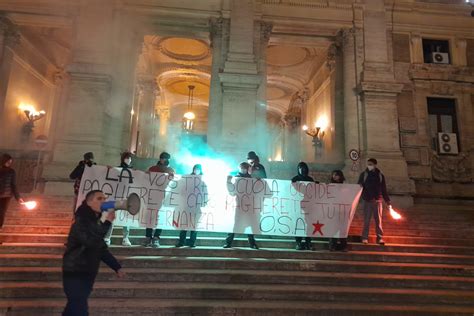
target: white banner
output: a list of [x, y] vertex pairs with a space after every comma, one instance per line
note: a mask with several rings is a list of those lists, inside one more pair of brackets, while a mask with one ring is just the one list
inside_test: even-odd
[[115, 224], [121, 226], [156, 228], [171, 230], [187, 230], [243, 233], [248, 234], [288, 236], [335, 237], [346, 237], [361, 194], [361, 186], [351, 184], [318, 184], [310, 182], [293, 182], [285, 180], [241, 178], [237, 177], [229, 178], [225, 175], [183, 176], [176, 174], [172, 180], [167, 174], [153, 173], [100, 166], [86, 167], [81, 183], [78, 202], [82, 202], [88, 192], [92, 190], [102, 190], [110, 200], [123, 200], [131, 193], [137, 193], [142, 199], [142, 208], [138, 214], [134, 216], [123, 210], [118, 211]]

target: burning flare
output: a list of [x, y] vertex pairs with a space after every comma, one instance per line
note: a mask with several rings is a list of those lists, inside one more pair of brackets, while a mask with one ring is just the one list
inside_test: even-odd
[[389, 207], [390, 214], [393, 219], [397, 220], [401, 220], [402, 218], [401, 214], [399, 214], [396, 210], [395, 211], [391, 205]]
[[37, 206], [37, 202], [35, 201], [28, 201], [21, 204], [28, 210], [34, 210]]

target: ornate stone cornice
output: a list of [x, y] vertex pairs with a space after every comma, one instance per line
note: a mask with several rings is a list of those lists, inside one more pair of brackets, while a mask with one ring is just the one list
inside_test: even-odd
[[394, 95], [401, 93], [401, 92], [403, 88], [403, 84], [401, 84], [393, 82], [374, 82], [362, 81], [359, 87], [360, 92], [366, 94], [376, 94], [385, 95], [389, 94]]
[[474, 70], [472, 67], [458, 66], [438, 64], [411, 64], [409, 71], [409, 75], [410, 79], [415, 80], [435, 80], [450, 81], [457, 82], [474, 83]]

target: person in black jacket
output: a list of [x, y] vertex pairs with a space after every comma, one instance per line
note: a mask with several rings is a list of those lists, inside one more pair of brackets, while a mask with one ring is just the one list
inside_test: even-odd
[[[335, 251], [337, 250], [346, 252], [347, 250], [347, 238], [330, 238], [329, 245], [329, 250], [331, 251]], [[334, 170], [332, 173], [330, 183], [337, 183], [341, 184], [345, 182], [345, 178], [343, 172], [340, 170]]]
[[3, 154], [0, 159], [0, 230], [3, 226], [5, 217], [11, 198], [14, 197], [18, 202], [23, 203], [23, 201], [21, 198], [16, 185], [16, 175], [15, 170], [11, 168], [13, 161], [12, 157], [8, 154]]
[[[315, 182], [313, 178], [309, 175], [309, 169], [308, 165], [304, 162], [300, 162], [297, 166], [297, 170], [298, 174], [294, 177], [291, 179], [292, 183], [303, 181], [310, 182]], [[312, 246], [311, 237], [305, 237], [305, 242], [304, 244], [302, 243], [303, 237], [295, 237], [296, 243], [297, 244], [296, 249], [299, 250], [312, 250]]]
[[247, 161], [250, 165], [250, 167], [249, 172], [252, 178], [263, 179], [267, 178], [266, 171], [264, 167], [260, 162], [259, 156], [253, 151], [250, 151], [247, 155]]
[[[251, 175], [249, 174], [250, 164], [246, 163], [247, 162], [242, 162], [239, 166], [239, 173], [234, 177], [251, 178]], [[227, 237], [226, 238], [223, 248], [232, 248], [232, 244], [235, 236], [235, 233], [229, 233]], [[247, 234], [249, 245], [251, 249], [259, 249], [255, 239], [254, 234]], [[227, 185], [230, 185], [231, 183], [232, 176], [228, 176], [227, 181]]]
[[67, 298], [67, 304], [63, 312], [63, 316], [84, 316], [88, 315], [88, 298], [92, 291], [94, 282], [98, 272], [100, 263], [102, 261], [115, 271], [118, 277], [122, 278], [124, 274], [121, 266], [114, 256], [109, 252], [108, 248], [103, 239], [111, 224], [115, 218], [115, 212], [111, 211], [106, 214], [104, 221], [101, 220], [101, 204], [107, 199], [101, 190], [95, 190], [88, 193], [85, 199], [75, 212], [75, 219], [70, 230], [63, 259], [62, 271], [63, 275], [63, 288]]
[[83, 155], [84, 160], [80, 161], [78, 164], [70, 174], [69, 177], [71, 180], [75, 180], [73, 188], [74, 188], [74, 191], [75, 197], [73, 210], [76, 210], [76, 207], [78, 195], [80, 187], [81, 180], [86, 166], [91, 167], [91, 166], [97, 164], [92, 160], [94, 160], [94, 156], [92, 152], [88, 152]]
[[[185, 230], [181, 230], [179, 235], [179, 239], [176, 245], [177, 248], [183, 247], [186, 243], [186, 239], [187, 231]], [[197, 237], [197, 231], [191, 229], [190, 234], [190, 238], [187, 244], [190, 248], [194, 248], [195, 246], [196, 241]], [[198, 175], [202, 176], [203, 175], [202, 168], [201, 164], [197, 164], [193, 166], [193, 170], [191, 174], [192, 175]], [[196, 209], [196, 214], [200, 214], [200, 209], [198, 209], [197, 211]], [[206, 194], [208, 193], [202, 192], [200, 193], [202, 194]], [[205, 188], [207, 187], [203, 186], [201, 187]], [[204, 203], [206, 203], [205, 200]]]
[[383, 199], [389, 207], [391, 204], [387, 191], [385, 177], [377, 167], [377, 160], [373, 158], [367, 160], [367, 169], [359, 175], [358, 184], [362, 186], [363, 189], [362, 194], [362, 198], [364, 202], [364, 226], [362, 234], [362, 242], [367, 245], [368, 241], [368, 237], [370, 225], [370, 220], [372, 216], [374, 217], [376, 226], [377, 243], [384, 246], [382, 223]]

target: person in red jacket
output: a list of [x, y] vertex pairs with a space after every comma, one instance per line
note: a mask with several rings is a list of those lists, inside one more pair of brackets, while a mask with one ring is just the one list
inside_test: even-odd
[[[173, 177], [174, 177], [175, 172], [173, 168], [169, 167], [171, 156], [168, 152], [162, 152], [159, 157], [159, 161], [156, 165], [149, 168], [147, 172], [155, 172], [166, 173]], [[162, 232], [162, 229], [155, 229], [155, 231], [153, 227], [147, 227], [145, 231], [145, 235], [146, 239], [142, 246], [156, 248], [160, 247], [160, 236]]]

